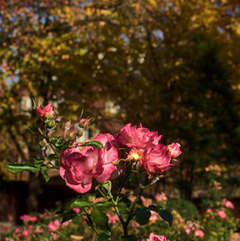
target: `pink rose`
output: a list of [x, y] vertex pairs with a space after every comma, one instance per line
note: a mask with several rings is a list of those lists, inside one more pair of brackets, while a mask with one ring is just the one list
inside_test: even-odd
[[27, 228], [24, 228], [22, 234], [25, 238], [29, 235], [29, 232]]
[[26, 226], [23, 230], [22, 235], [26, 238], [32, 231], [32, 227], [30, 224], [27, 229]]
[[69, 225], [72, 221], [72, 219], [68, 220], [62, 223], [61, 227], [65, 227]]
[[212, 209], [208, 208], [206, 212], [208, 213], [212, 213]]
[[178, 143], [173, 143], [169, 145], [168, 144], [168, 148], [171, 154], [171, 157], [174, 158], [179, 157], [177, 156], [181, 155], [182, 151], [181, 153], [180, 146], [182, 146]]
[[21, 231], [19, 227], [16, 227], [14, 231], [13, 236], [14, 236], [18, 235]]
[[100, 134], [93, 139], [102, 143], [104, 147], [103, 149], [91, 146], [81, 147], [71, 147], [67, 149], [62, 153], [61, 158], [60, 175], [65, 181], [67, 186], [71, 188], [80, 193], [84, 193], [90, 190], [92, 185], [92, 179], [95, 178], [99, 182], [103, 182], [109, 179], [112, 173], [115, 169], [113, 162], [118, 159], [118, 152], [116, 148], [112, 145], [114, 138], [111, 134]]
[[196, 230], [195, 232], [195, 236], [201, 238], [205, 237], [204, 236], [204, 232], [201, 230]]
[[224, 206], [228, 208], [234, 209], [234, 206], [232, 202], [228, 200], [224, 200]]
[[163, 193], [157, 193], [155, 196], [156, 201], [160, 202], [164, 201], [168, 201], [168, 199], [166, 195], [164, 194], [166, 193], [161, 192]]
[[61, 225], [60, 221], [57, 219], [53, 221], [51, 221], [48, 225], [48, 231], [51, 232], [55, 231], [59, 229]]
[[139, 197], [141, 198], [143, 205], [143, 206], [148, 207], [152, 204], [152, 199], [148, 198], [146, 198], [143, 196]]
[[159, 214], [156, 212], [152, 210], [150, 210], [151, 215], [149, 219], [150, 223], [155, 223], [159, 218]]
[[146, 241], [168, 241], [164, 235], [157, 235], [153, 233], [151, 233], [148, 240]]
[[190, 228], [185, 228], [185, 233], [188, 235], [190, 235], [192, 231]]
[[117, 214], [112, 214], [108, 213], [106, 214], [108, 218], [108, 223], [111, 224], [116, 224], [119, 220], [119, 218]]
[[164, 144], [160, 144], [155, 146], [152, 148], [147, 149], [144, 155], [143, 159], [140, 160], [140, 165], [149, 173], [155, 174], [159, 174], [173, 166], [172, 165], [170, 162], [171, 160], [171, 155], [167, 147], [168, 146], [162, 145]]
[[221, 211], [217, 211], [218, 216], [222, 219], [225, 219], [227, 217], [225, 212], [220, 210]]
[[53, 106], [50, 104], [46, 105], [45, 107], [41, 108], [40, 107], [36, 108], [36, 110], [39, 116], [41, 117], [45, 116], [46, 117], [50, 115], [51, 113], [52, 115], [53, 110]]
[[157, 145], [159, 142], [161, 138], [161, 136], [158, 136], [158, 133], [149, 131], [149, 129], [145, 128], [144, 129], [140, 123], [139, 127], [133, 126], [129, 123], [123, 127], [117, 137], [117, 142], [121, 145], [133, 148], [143, 149], [150, 145]]
[[73, 211], [78, 214], [79, 213], [81, 212], [80, 208], [79, 208], [75, 207], [77, 208], [72, 208]]
[[26, 222], [30, 221], [35, 222], [37, 221], [37, 217], [35, 216], [23, 215], [19, 218], [23, 221]]

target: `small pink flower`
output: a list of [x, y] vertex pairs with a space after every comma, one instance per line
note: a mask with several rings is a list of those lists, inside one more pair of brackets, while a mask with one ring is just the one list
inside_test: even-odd
[[132, 202], [134, 202], [136, 200], [136, 196], [135, 195], [131, 195], [127, 198]]
[[16, 227], [13, 234], [14, 236], [18, 235], [21, 231], [19, 227]]
[[173, 143], [169, 145], [168, 144], [168, 148], [171, 154], [171, 157], [174, 158], [175, 158], [182, 154], [181, 149], [180, 151], [180, 146], [182, 146], [178, 143]]
[[146, 241], [168, 241], [164, 235], [157, 235], [153, 233], [151, 233], [148, 240]]
[[195, 232], [195, 236], [201, 238], [205, 237], [204, 236], [204, 232], [201, 230], [196, 230]]
[[35, 216], [23, 215], [19, 218], [23, 221], [26, 222], [31, 221], [32, 222], [36, 222], [37, 221], [37, 217]]
[[225, 212], [220, 210], [221, 211], [217, 211], [218, 216], [222, 219], [225, 219], [227, 216]]
[[27, 228], [24, 228], [22, 234], [25, 238], [29, 235], [29, 232]]
[[141, 198], [143, 205], [143, 206], [148, 207], [152, 204], [152, 199], [148, 198], [146, 198], [143, 196], [139, 197]]
[[192, 231], [190, 228], [185, 228], [185, 233], [188, 235], [190, 235]]
[[228, 200], [224, 200], [224, 206], [228, 208], [234, 209], [234, 206], [232, 202]]
[[22, 235], [26, 238], [29, 234], [30, 236], [30, 234], [32, 231], [32, 227], [30, 224], [27, 229], [26, 227], [25, 227], [22, 233]]
[[212, 213], [212, 209], [208, 208], [206, 212], [208, 213]]
[[50, 104], [46, 105], [45, 107], [41, 108], [40, 107], [36, 108], [36, 110], [39, 116], [41, 117], [45, 116], [46, 117], [52, 114], [53, 110], [53, 106]]
[[68, 220], [62, 223], [61, 227], [65, 227], [69, 225], [72, 221], [71, 219], [69, 220]]
[[159, 218], [159, 214], [156, 212], [152, 210], [150, 210], [151, 215], [149, 219], [150, 224], [151, 223], [155, 223]]
[[58, 240], [60, 236], [57, 234], [53, 232], [51, 232], [52, 241], [53, 240]]
[[162, 193], [157, 193], [155, 196], [155, 200], [159, 202], [166, 201], [168, 201], [168, 199], [166, 195], [164, 194], [166, 193], [160, 192]]
[[48, 224], [48, 231], [51, 232], [55, 231], [59, 229], [61, 225], [60, 221], [57, 219], [53, 221]]
[[76, 208], [72, 208], [73, 211], [78, 214], [79, 213], [81, 212], [80, 208], [74, 207]]
[[137, 221], [132, 220], [130, 224], [133, 228], [136, 228], [140, 226], [139, 223], [135, 222]]
[[117, 214], [112, 214], [108, 213], [106, 214], [108, 218], [108, 223], [111, 224], [116, 224], [119, 220], [119, 218]]

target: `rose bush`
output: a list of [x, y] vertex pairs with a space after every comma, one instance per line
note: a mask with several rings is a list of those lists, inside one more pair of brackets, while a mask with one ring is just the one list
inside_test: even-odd
[[[38, 232], [41, 237], [44, 235], [40, 230], [44, 230], [52, 240], [57, 240], [62, 238], [61, 232], [65, 226], [69, 227], [75, 223], [75, 219], [71, 219], [65, 220], [65, 215], [71, 214], [82, 218], [81, 222], [86, 223], [94, 231], [97, 236], [99, 241], [117, 237], [124, 240], [136, 240], [138, 234], [131, 231], [129, 227], [134, 224], [136, 227], [150, 223], [155, 222], [158, 216], [170, 224], [172, 223], [172, 215], [166, 210], [161, 210], [155, 205], [153, 205], [151, 199], [145, 198], [143, 194], [146, 189], [159, 180], [159, 176], [169, 169], [173, 166], [172, 160], [181, 154], [180, 148], [180, 144], [174, 143], [168, 146], [160, 143], [161, 137], [157, 132], [153, 132], [141, 125], [135, 126], [130, 123], [126, 124], [120, 131], [114, 135], [107, 133], [101, 133], [92, 139], [83, 141], [81, 139], [84, 129], [88, 128], [90, 121], [83, 117], [75, 126], [70, 120], [63, 124], [54, 111], [50, 104], [42, 108], [38, 107], [36, 110], [41, 119], [42, 123], [36, 130], [41, 140], [39, 143], [42, 151], [42, 157], [34, 159], [33, 163], [15, 164], [8, 164], [8, 169], [14, 172], [25, 171], [40, 172], [47, 181], [49, 180], [48, 169], [53, 168], [58, 168], [60, 176], [64, 180], [66, 185], [77, 192], [86, 195], [94, 185], [96, 191], [100, 196], [95, 201], [86, 199], [82, 196], [71, 202], [68, 208], [64, 208], [64, 216], [55, 216], [42, 226], [35, 228], [31, 223], [39, 221], [47, 217], [38, 217], [30, 218], [26, 215], [25, 222], [29, 225], [18, 233], [17, 237], [31, 240]], [[128, 193], [124, 193], [125, 187], [133, 184], [136, 188], [134, 194], [134, 198], [128, 199]], [[151, 234], [149, 238], [153, 240], [165, 240], [163, 236]], [[118, 223], [118, 232], [110, 228]], [[114, 182], [118, 183], [113, 189]], [[63, 136], [58, 136], [60, 132]], [[145, 239], [148, 238], [145, 234]]]

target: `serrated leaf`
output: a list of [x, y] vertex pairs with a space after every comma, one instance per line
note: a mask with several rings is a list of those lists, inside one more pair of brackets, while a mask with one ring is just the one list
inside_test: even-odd
[[97, 241], [111, 241], [111, 237], [108, 235], [104, 233], [102, 233], [98, 236]]
[[158, 211], [159, 215], [166, 221], [168, 222], [171, 227], [173, 221], [173, 217], [171, 213], [169, 211], [165, 210], [162, 210]]
[[91, 141], [87, 142], [81, 145], [82, 146], [93, 146], [101, 149], [104, 148], [103, 144], [101, 142], [97, 141]]
[[27, 163], [23, 163], [25, 164], [8, 164], [4, 167], [6, 168], [10, 171], [14, 173], [17, 173], [23, 171], [28, 171], [35, 172], [39, 171], [39, 168], [32, 165], [33, 164]]
[[136, 221], [141, 225], [147, 224], [149, 221], [149, 217], [150, 219], [151, 214], [149, 210], [146, 208], [145, 207], [137, 209], [136, 214]]
[[89, 201], [82, 200], [75, 200], [71, 205], [70, 204], [71, 208], [77, 207], [82, 208], [83, 207], [87, 207], [91, 206], [91, 203], [87, 202]]
[[91, 213], [92, 219], [96, 225], [98, 227], [104, 230], [108, 230], [108, 219], [105, 213], [104, 213], [98, 209], [93, 209]]

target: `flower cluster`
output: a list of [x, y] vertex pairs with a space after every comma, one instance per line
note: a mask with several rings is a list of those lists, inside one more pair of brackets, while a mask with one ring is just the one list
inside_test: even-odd
[[149, 175], [154, 174], [159, 174], [168, 169], [172, 166], [171, 162], [171, 158], [175, 158], [181, 154], [180, 148], [180, 144], [175, 143], [168, 146], [158, 143], [161, 139], [157, 132], [152, 132], [148, 129], [141, 126], [137, 127], [127, 123], [115, 137], [108, 133], [97, 135], [92, 141], [102, 142], [103, 148], [99, 148], [94, 146], [83, 146], [84, 142], [73, 146], [67, 149], [62, 153], [61, 158], [60, 176], [65, 180], [67, 186], [80, 193], [84, 193], [90, 190], [92, 186], [92, 180], [95, 179], [101, 183], [107, 181], [111, 176], [113, 172], [116, 168], [115, 164], [119, 158], [119, 150], [124, 148], [128, 150], [128, 154], [125, 160], [132, 160], [139, 161], [140, 165]]

